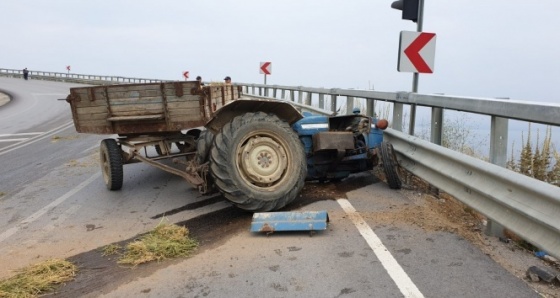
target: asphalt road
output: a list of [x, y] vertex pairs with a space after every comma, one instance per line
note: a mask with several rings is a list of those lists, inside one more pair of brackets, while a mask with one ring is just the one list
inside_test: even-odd
[[[75, 281], [63, 286], [55, 296], [66, 297], [316, 297], [539, 297], [525, 282], [511, 274], [462, 237], [447, 231], [428, 230], [405, 222], [388, 221], [384, 218], [396, 209], [423, 204], [407, 191], [393, 191], [371, 173], [361, 174], [335, 184], [309, 184], [296, 202], [288, 206], [287, 210], [326, 210], [331, 218], [328, 229], [311, 236], [307, 233], [277, 233], [270, 236], [249, 233], [251, 214], [234, 209], [220, 195], [202, 196], [180, 178], [144, 164], [125, 165], [124, 189], [115, 192], [107, 191], [101, 179], [98, 161], [98, 145], [100, 140], [108, 136], [75, 134], [68, 103], [56, 99], [66, 97], [70, 84], [0, 78], [0, 89], [12, 95], [13, 101], [0, 108], [0, 134], [7, 136], [36, 131], [36, 136], [0, 148], [0, 278], [10, 275], [14, 269], [52, 257], [67, 258], [77, 263], [80, 269]], [[190, 258], [140, 266], [134, 269], [119, 267], [112, 259], [101, 256], [100, 248], [113, 243], [124, 243], [153, 228], [163, 220], [186, 225], [202, 247]]]

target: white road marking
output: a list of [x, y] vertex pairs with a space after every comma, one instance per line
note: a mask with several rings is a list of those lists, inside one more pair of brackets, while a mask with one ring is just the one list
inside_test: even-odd
[[0, 134], [0, 138], [3, 137], [21, 136], [40, 135], [44, 132], [27, 132], [29, 133], [24, 133], [8, 134]]
[[69, 128], [69, 127], [73, 126], [73, 122], [69, 122], [67, 123], [62, 125], [49, 131], [42, 135], [33, 138], [29, 141], [27, 142], [23, 142], [11, 145], [0, 149], [0, 156], [9, 152], [19, 149], [23, 147], [34, 143], [41, 140], [49, 137], [64, 130]]
[[0, 234], [0, 242], [2, 242], [16, 233], [38, 219], [53, 208], [59, 205], [72, 196], [84, 188], [99, 177], [102, 173], [96, 173], [88, 179], [54, 201], [42, 208], [27, 218], [22, 221], [17, 225], [11, 228]]
[[424, 297], [423, 295], [384, 245], [379, 238], [367, 224], [347, 199], [338, 199], [336, 200], [355, 225], [362, 236], [366, 241], [382, 264], [401, 292], [406, 297]]
[[81, 152], [82, 154], [87, 152], [91, 150], [93, 150], [99, 148], [100, 145], [97, 144], [93, 146], [84, 150]]
[[0, 139], [0, 142], [19, 142], [24, 141], [30, 139], [28, 138], [17, 138], [15, 139]]
[[[46, 232], [54, 231], [53, 230], [58, 227], [72, 215], [78, 211], [82, 206], [83, 205], [72, 205], [72, 206], [59, 215], [56, 220], [53, 221], [49, 224], [41, 228], [41, 233], [42, 238], [46, 238], [50, 237], [50, 235], [46, 235]], [[35, 237], [24, 242], [25, 247], [37, 244], [38, 243], [42, 240], [37, 237]]]

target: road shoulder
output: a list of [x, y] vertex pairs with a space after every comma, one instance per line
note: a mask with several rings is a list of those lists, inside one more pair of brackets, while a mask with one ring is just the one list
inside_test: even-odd
[[7, 94], [0, 92], [0, 107], [6, 104], [11, 100], [9, 96]]

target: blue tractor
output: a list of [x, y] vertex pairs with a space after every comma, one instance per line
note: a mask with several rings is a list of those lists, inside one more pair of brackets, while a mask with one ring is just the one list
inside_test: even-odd
[[103, 139], [100, 146], [100, 165], [106, 187], [110, 190], [120, 190], [123, 184], [123, 165], [138, 162], [143, 162], [183, 178], [202, 193], [217, 189], [230, 201], [239, 208], [251, 211], [268, 211], [281, 209], [295, 199], [303, 188], [305, 180], [334, 181], [343, 179], [353, 173], [372, 170], [381, 160], [390, 188], [399, 188], [400, 184], [391, 145], [383, 141], [383, 131], [389, 122], [362, 115], [357, 109], [353, 115], [327, 116], [303, 114], [290, 102], [243, 95], [240, 87], [229, 84], [212, 84], [204, 87], [200, 82], [185, 81], [71, 88], [67, 100], [70, 104], [76, 129], [80, 133], [111, 134], [119, 137]]
[[214, 185], [226, 198], [239, 208], [251, 211], [269, 211], [281, 209], [295, 199], [302, 189], [305, 181], [339, 181], [354, 173], [368, 171], [381, 164], [384, 170], [389, 188], [398, 189], [402, 186], [397, 171], [397, 164], [391, 144], [383, 141], [383, 131], [388, 125], [388, 121], [363, 115], [356, 108], [353, 115], [331, 116], [313, 115], [309, 113], [300, 114], [290, 103], [274, 101], [237, 100], [223, 107], [206, 126], [207, 130], [202, 131], [198, 140], [194, 166], [209, 185]]

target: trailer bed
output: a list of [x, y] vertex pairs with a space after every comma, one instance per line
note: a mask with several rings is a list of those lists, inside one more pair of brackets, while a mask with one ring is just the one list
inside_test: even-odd
[[72, 88], [66, 100], [70, 103], [75, 127], [77, 132], [83, 133], [131, 135], [168, 133], [205, 125], [219, 108], [240, 97], [240, 90], [237, 86], [222, 84], [212, 84], [206, 87], [195, 81], [186, 81], [182, 82], [173, 82], [83, 87]]

